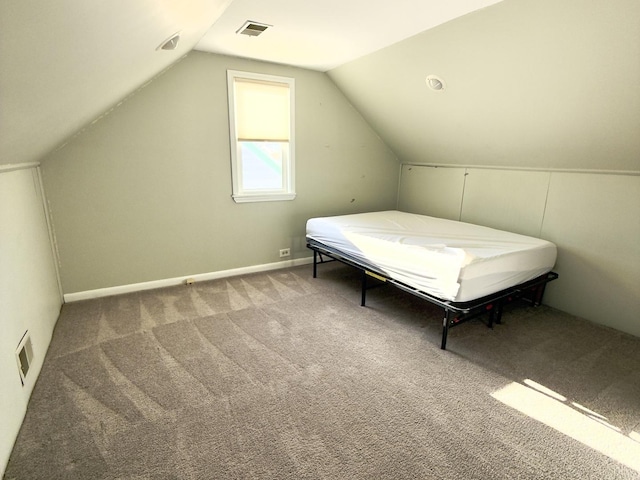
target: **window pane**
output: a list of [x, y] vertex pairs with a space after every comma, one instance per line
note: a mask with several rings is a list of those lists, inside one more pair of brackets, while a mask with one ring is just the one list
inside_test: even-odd
[[241, 152], [242, 180], [242, 190], [280, 190], [284, 189], [283, 176], [283, 163], [288, 147], [288, 142], [273, 142], [265, 141], [261, 142], [241, 141], [240, 144]]

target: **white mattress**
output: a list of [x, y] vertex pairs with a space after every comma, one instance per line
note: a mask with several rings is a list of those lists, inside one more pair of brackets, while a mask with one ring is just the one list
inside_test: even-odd
[[371, 265], [375, 265], [390, 277], [441, 299], [462, 302], [473, 300], [535, 278], [550, 271], [555, 263], [557, 252], [555, 244], [544, 240], [467, 223], [396, 211], [379, 212], [314, 218], [307, 221], [307, 237], [334, 248]]

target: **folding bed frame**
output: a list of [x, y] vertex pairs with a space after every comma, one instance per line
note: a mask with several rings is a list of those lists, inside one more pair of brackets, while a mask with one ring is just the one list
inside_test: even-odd
[[[356, 268], [361, 271], [361, 305], [365, 307], [366, 293], [368, 289], [385, 284], [390, 284], [400, 289], [425, 300], [443, 309], [444, 313], [441, 349], [446, 349], [447, 338], [449, 329], [484, 314], [488, 314], [488, 325], [491, 329], [494, 323], [500, 324], [504, 305], [516, 299], [523, 299], [535, 306], [540, 305], [547, 283], [558, 278], [558, 274], [554, 272], [548, 272], [533, 279], [488, 295], [470, 301], [460, 302], [445, 300], [410, 286], [389, 276], [378, 267], [363, 261], [337, 249], [326, 245], [312, 238], [307, 237], [307, 247], [313, 251], [313, 277], [317, 278], [317, 265], [323, 263], [334, 261], [338, 261]], [[367, 281], [370, 277], [380, 282], [371, 284]]]

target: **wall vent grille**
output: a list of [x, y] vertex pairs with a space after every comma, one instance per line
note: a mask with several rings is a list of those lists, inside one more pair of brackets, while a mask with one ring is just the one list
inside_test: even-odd
[[27, 330], [23, 336], [16, 351], [16, 356], [21, 382], [24, 387], [27, 375], [28, 374], [33, 357], [33, 349], [31, 339]]

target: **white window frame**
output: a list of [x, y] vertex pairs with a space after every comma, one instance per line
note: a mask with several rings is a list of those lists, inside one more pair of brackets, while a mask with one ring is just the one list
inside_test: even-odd
[[[293, 78], [233, 70], [227, 70], [228, 99], [230, 134], [231, 165], [232, 183], [232, 198], [237, 203], [293, 200], [296, 196], [295, 187], [295, 79]], [[289, 91], [289, 111], [290, 126], [288, 155], [284, 155], [282, 161], [282, 189], [258, 189], [244, 190], [242, 182], [242, 172], [241, 143], [238, 139], [236, 123], [235, 78], [288, 85]]]

